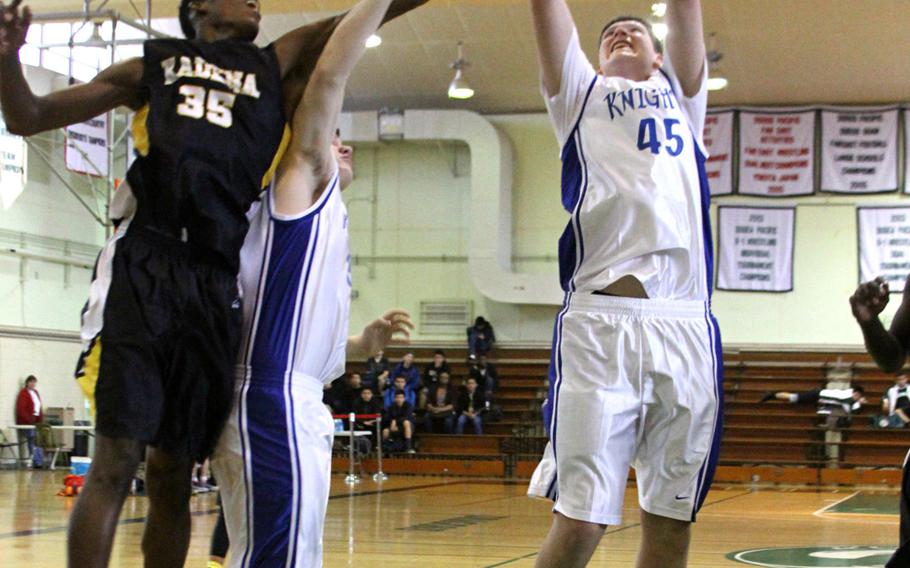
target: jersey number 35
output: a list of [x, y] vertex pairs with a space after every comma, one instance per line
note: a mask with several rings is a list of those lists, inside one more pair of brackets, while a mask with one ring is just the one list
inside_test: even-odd
[[207, 91], [204, 87], [193, 85], [182, 85], [179, 90], [180, 94], [184, 96], [183, 102], [177, 105], [177, 113], [182, 116], [195, 119], [200, 119], [204, 118], [209, 122], [218, 126], [228, 128], [232, 126], [232, 108], [236, 98], [236, 94], [213, 89]]

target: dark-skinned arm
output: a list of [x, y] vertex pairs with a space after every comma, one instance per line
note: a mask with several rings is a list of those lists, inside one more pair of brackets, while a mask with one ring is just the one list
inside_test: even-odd
[[[338, 15], [303, 26], [287, 33], [273, 43], [278, 60], [282, 78], [286, 77], [292, 72], [300, 69], [311, 70], [333, 32], [346, 13]], [[383, 24], [425, 3], [429, 0], [393, 0], [382, 21]]]
[[130, 59], [108, 67], [88, 83], [74, 86], [42, 96], [36, 96], [27, 83], [18, 56], [19, 49], [24, 44], [31, 18], [31, 11], [26, 7], [19, 10], [20, 0], [14, 0], [8, 7], [0, 3], [0, 104], [7, 129], [13, 134], [25, 136], [85, 121], [123, 105], [137, 108], [141, 103], [139, 91], [143, 68], [141, 59]]
[[[317, 61], [328, 40], [345, 14], [345, 13], [312, 23], [289, 32], [274, 42], [274, 46], [281, 70], [283, 81], [284, 110], [287, 117], [293, 117]], [[393, 0], [383, 19], [383, 24], [424, 4], [429, 0]]]
[[896, 372], [903, 366], [907, 353], [907, 348], [910, 343], [910, 284], [910, 277], [905, 285], [901, 304], [894, 316], [890, 329], [885, 329], [878, 316], [887, 305], [889, 298], [888, 284], [881, 277], [877, 279], [860, 285], [850, 299], [853, 314], [862, 330], [867, 351], [879, 367], [886, 372]]

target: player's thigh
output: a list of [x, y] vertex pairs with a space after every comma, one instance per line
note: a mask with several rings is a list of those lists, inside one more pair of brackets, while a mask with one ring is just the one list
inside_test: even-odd
[[606, 314], [570, 310], [564, 315], [557, 343], [556, 380], [553, 390], [553, 424], [550, 432], [558, 482], [558, 495], [556, 510], [569, 518], [601, 524], [618, 524], [621, 520], [621, 510], [629, 467], [635, 448], [640, 408], [637, 381], [638, 356], [635, 350], [635, 323], [631, 320]]
[[643, 388], [644, 409], [641, 440], [637, 449], [635, 461], [640, 503], [645, 511], [671, 519], [692, 520], [710, 484], [717, 451], [715, 441], [720, 427], [722, 398], [717, 338], [712, 322], [703, 320], [667, 319], [646, 324], [646, 363]]

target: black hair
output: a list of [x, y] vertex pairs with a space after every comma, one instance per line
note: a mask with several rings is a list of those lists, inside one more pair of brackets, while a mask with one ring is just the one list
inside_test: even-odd
[[29, 375], [26, 379], [25, 382], [26, 384], [32, 381], [33, 381], [37, 382], [37, 378], [33, 375]]
[[603, 38], [604, 34], [608, 28], [618, 22], [627, 21], [633, 21], [642, 24], [647, 30], [657, 53], [663, 53], [663, 46], [661, 41], [655, 35], [651, 23], [644, 19], [634, 16], [619, 16], [608, 22], [602, 29], [598, 37], [598, 50]]
[[192, 40], [196, 38], [196, 31], [190, 16], [191, 12], [190, 5], [194, 0], [181, 0], [179, 8], [179, 21], [181, 29], [185, 37]]
[[395, 391], [393, 396], [399, 396], [397, 395], [406, 396], [405, 391], [400, 389], [399, 389]]
[[434, 351], [434, 355], [440, 355], [444, 357], [445, 357], [445, 354], [443, 350], [439, 349], [438, 349]]
[[855, 383], [851, 385], [852, 389], [856, 392], [859, 392], [860, 394], [864, 394], [865, 390], [861, 385]]

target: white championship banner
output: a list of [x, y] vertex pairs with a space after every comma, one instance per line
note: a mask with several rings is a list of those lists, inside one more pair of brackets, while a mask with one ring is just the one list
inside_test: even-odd
[[76, 124], [66, 127], [66, 136], [65, 159], [67, 170], [103, 177], [108, 176], [108, 147], [107, 114]]
[[882, 275], [889, 284], [891, 293], [903, 292], [905, 279], [910, 271], [910, 207], [857, 207], [857, 222], [859, 234], [859, 248], [860, 282], [866, 282]]
[[719, 241], [717, 290], [737, 291], [786, 292], [793, 290], [793, 254], [795, 223], [795, 208], [766, 208], [731, 206], [719, 206], [718, 211]]
[[772, 197], [787, 197], [809, 195], [814, 192], [814, 171], [815, 111], [788, 111], [773, 109], [753, 109], [740, 112], [739, 125], [740, 138], [739, 169], [739, 194]]
[[898, 108], [861, 109], [835, 108], [822, 110], [821, 190], [828, 192], [860, 194], [867, 193], [893, 192], [899, 190], [898, 173]]
[[907, 143], [906, 138], [907, 138], [908, 126], [910, 126], [910, 109], [906, 109], [903, 111], [904, 119], [904, 142], [905, 154], [903, 163], [905, 172], [904, 171], [905, 191], [906, 193], [910, 193], [910, 176], [907, 175], [908, 166], [908, 159], [910, 159], [910, 144]]
[[729, 195], [733, 193], [733, 172], [732, 167], [734, 110], [710, 112], [706, 116], [703, 136], [705, 147], [708, 153], [706, 170], [711, 196]]
[[9, 133], [4, 123], [0, 120], [0, 202], [5, 210], [9, 209], [24, 189], [26, 182], [26, 146], [24, 138]]

